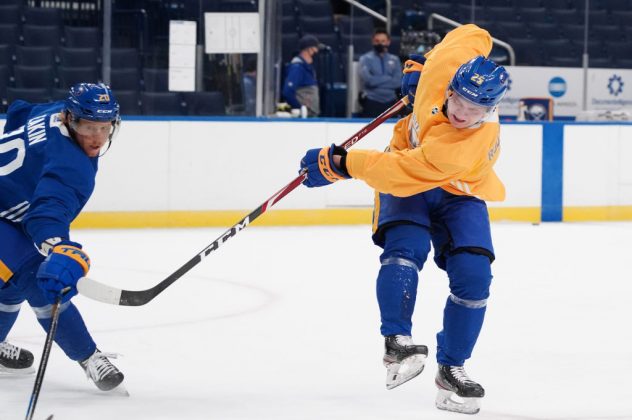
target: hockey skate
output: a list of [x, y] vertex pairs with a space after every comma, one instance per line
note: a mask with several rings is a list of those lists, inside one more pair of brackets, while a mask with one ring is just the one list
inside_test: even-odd
[[417, 345], [413, 343], [411, 336], [395, 335], [385, 337], [385, 353], [383, 359], [384, 366], [387, 368], [386, 387], [389, 390], [394, 388], [418, 376], [423, 371], [428, 352], [426, 345]]
[[437, 408], [449, 411], [467, 414], [477, 414], [480, 410], [480, 401], [484, 396], [485, 392], [482, 386], [470, 379], [462, 366], [447, 366], [439, 364], [439, 369], [435, 379], [436, 384], [439, 389], [435, 403]]
[[30, 374], [34, 372], [33, 366], [34, 357], [32, 353], [25, 349], [22, 349], [7, 342], [5, 341], [0, 342], [0, 372], [15, 374]]
[[79, 363], [86, 373], [87, 377], [92, 380], [99, 389], [103, 391], [108, 391], [112, 390], [118, 386], [123, 382], [124, 376], [109, 360], [108, 357], [117, 358], [117, 354], [103, 353], [97, 349], [90, 357]]

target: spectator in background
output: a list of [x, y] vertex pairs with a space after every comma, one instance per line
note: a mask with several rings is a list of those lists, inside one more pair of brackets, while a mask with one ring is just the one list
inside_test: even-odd
[[399, 57], [388, 52], [388, 48], [391, 41], [389, 34], [383, 29], [376, 29], [372, 38], [373, 50], [366, 53], [361, 56], [359, 61], [360, 75], [362, 86], [360, 94], [360, 103], [362, 107], [361, 117], [374, 118], [380, 114], [396, 100], [396, 89], [400, 87], [402, 67]]
[[256, 55], [245, 60], [243, 67], [242, 78], [242, 87], [244, 106], [244, 115], [254, 116], [256, 113], [256, 72], [257, 66]]
[[287, 74], [283, 88], [283, 96], [292, 109], [299, 109], [305, 105], [307, 112], [307, 116], [314, 117], [320, 115], [320, 106], [318, 85], [315, 70], [313, 66], [314, 58], [322, 46], [314, 35], [305, 35], [299, 41], [299, 54], [293, 58], [288, 67]]

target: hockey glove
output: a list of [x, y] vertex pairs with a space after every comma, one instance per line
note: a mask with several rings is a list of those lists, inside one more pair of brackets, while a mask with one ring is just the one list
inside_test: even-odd
[[403, 74], [401, 82], [401, 92], [402, 96], [408, 96], [411, 108], [414, 103], [415, 95], [422, 69], [426, 59], [423, 55], [417, 54], [411, 54], [404, 65]]
[[[320, 149], [311, 149], [307, 151], [300, 164], [302, 170], [307, 168], [307, 176], [302, 183], [308, 187], [318, 187], [328, 185], [339, 180], [350, 178], [344, 163], [347, 153], [345, 149], [339, 146], [333, 145]], [[341, 156], [341, 168], [336, 167], [333, 161], [334, 155]]]
[[43, 291], [48, 301], [54, 303], [57, 297], [61, 295], [64, 288], [68, 287], [72, 288], [62, 296], [62, 303], [70, 300], [77, 292], [76, 285], [79, 279], [87, 274], [90, 267], [90, 260], [87, 254], [81, 249], [81, 245], [77, 243], [69, 241], [64, 241], [52, 248], [52, 251], [40, 266], [37, 273], [38, 285]]

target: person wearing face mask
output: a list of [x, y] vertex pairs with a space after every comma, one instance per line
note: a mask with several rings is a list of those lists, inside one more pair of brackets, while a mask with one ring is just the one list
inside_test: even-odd
[[[487, 58], [492, 48], [492, 38], [488, 32], [470, 23], [454, 29], [438, 44], [424, 56], [416, 56], [405, 63], [401, 89], [413, 105], [412, 113], [395, 124], [391, 141], [386, 151], [344, 149], [336, 145], [307, 151], [300, 164], [302, 170], [307, 170], [307, 176], [303, 183], [309, 187], [325, 186], [339, 180], [354, 178], [365, 182], [376, 190], [372, 239], [382, 250], [376, 290], [381, 317], [381, 333], [385, 339], [383, 362], [387, 370], [386, 387], [392, 389], [416, 377], [423, 369], [428, 353], [428, 347], [413, 343], [411, 335], [419, 274], [433, 245], [435, 264], [447, 273], [450, 291], [445, 303], [442, 329], [437, 335], [436, 357], [438, 366], [435, 382], [438, 388], [435, 404], [438, 409], [470, 414], [478, 413], [484, 388], [468, 376], [463, 365], [471, 356], [483, 325], [492, 279], [491, 265], [495, 258], [486, 200], [501, 201], [505, 199], [505, 187], [493, 169], [500, 152], [500, 127], [497, 107], [508, 89], [509, 76], [505, 69]], [[324, 263], [324, 273], [331, 274]]]
[[77, 294], [77, 281], [88, 273], [91, 261], [84, 248], [71, 236], [70, 225], [83, 209], [94, 190], [99, 158], [106, 151], [117, 134], [120, 123], [119, 105], [111, 89], [104, 84], [78, 83], [71, 88], [65, 100], [51, 103], [31, 103], [21, 100], [14, 101], [8, 109], [3, 133], [0, 137], [0, 252], [0, 372], [14, 374], [33, 373], [34, 356], [30, 351], [8, 343], [7, 337], [15, 322], [23, 302], [27, 301], [41, 325], [47, 332], [51, 325], [53, 303], [61, 300], [55, 341], [70, 359], [76, 361], [95, 385], [102, 391], [111, 391], [122, 383], [124, 376], [107, 358], [117, 356], [101, 352], [89, 332], [78, 309], [70, 299]]
[[399, 57], [388, 52], [391, 40], [389, 34], [383, 29], [377, 29], [372, 38], [373, 49], [360, 57], [359, 64], [359, 71], [362, 86], [360, 96], [360, 102], [362, 106], [362, 111], [360, 116], [366, 118], [374, 118], [380, 114], [391, 105], [396, 99], [396, 89], [400, 87], [402, 66]]
[[312, 117], [320, 116], [320, 105], [318, 84], [315, 70], [313, 66], [314, 58], [320, 49], [324, 47], [314, 35], [305, 35], [299, 41], [299, 54], [293, 58], [288, 67], [287, 74], [283, 87], [283, 97], [293, 110], [297, 110], [305, 105], [307, 112], [307, 116]]

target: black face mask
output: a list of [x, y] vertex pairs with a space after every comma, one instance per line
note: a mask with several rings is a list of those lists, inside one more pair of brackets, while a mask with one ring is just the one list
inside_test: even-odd
[[387, 51], [387, 46], [383, 44], [374, 44], [373, 47], [374, 51], [379, 54], [384, 52]]

